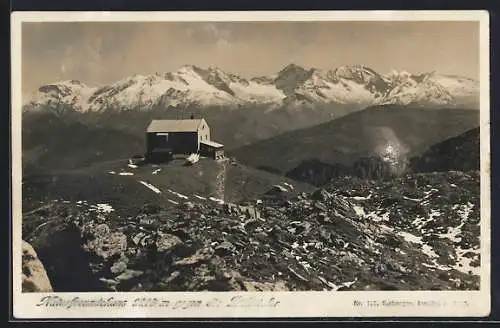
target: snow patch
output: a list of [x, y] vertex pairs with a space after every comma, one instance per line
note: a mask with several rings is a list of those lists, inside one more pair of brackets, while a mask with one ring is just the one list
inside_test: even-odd
[[412, 225], [416, 227], [417, 229], [422, 230], [423, 230], [427, 223], [433, 220], [433, 217], [429, 217], [427, 218], [418, 216], [412, 221]]
[[278, 184], [276, 185], [274, 185], [273, 188], [275, 188], [280, 191], [283, 192], [287, 192], [289, 191], [288, 188], [281, 186], [283, 185]]
[[354, 205], [353, 208], [356, 214], [357, 215], [363, 217], [365, 217], [365, 212], [363, 207], [356, 205]]
[[222, 205], [223, 203], [224, 205], [224, 201], [220, 199], [213, 197], [209, 197], [209, 201], [210, 200], [217, 203]]
[[[424, 192], [424, 196], [421, 200], [421, 204], [424, 205], [429, 205], [433, 195], [437, 192], [438, 192], [438, 190], [434, 188], [432, 188], [429, 190]], [[430, 187], [428, 184], [427, 187]]]
[[114, 211], [113, 207], [111, 205], [103, 203], [98, 203], [97, 205], [96, 203], [97, 210], [104, 213], [110, 213]]
[[402, 237], [406, 242], [413, 243], [421, 245], [422, 252], [426, 255], [431, 258], [436, 258], [440, 257], [438, 255], [433, 249], [430, 245], [423, 243], [422, 238], [422, 237], [417, 236], [407, 232], [402, 231], [397, 234]]
[[471, 214], [472, 210], [474, 207], [474, 205], [472, 203], [468, 202], [467, 204], [460, 206], [458, 211], [457, 211], [460, 216], [464, 221], [468, 219], [470, 214]]
[[350, 197], [351, 199], [358, 200], [358, 201], [361, 200], [367, 200], [371, 199], [372, 195], [371, 192], [369, 195], [365, 197], [361, 196], [356, 196]]
[[230, 83], [230, 87], [235, 93], [236, 97], [249, 102], [280, 102], [285, 96], [282, 91], [278, 89], [275, 85], [269, 84], [270, 85], [262, 84], [258, 83], [254, 81], [249, 81], [247, 85], [239, 83]]
[[[463, 249], [459, 248], [456, 253], [457, 253], [457, 261], [453, 268], [463, 273], [475, 275], [480, 276], [481, 267], [479, 266], [475, 267], [470, 264], [479, 257], [479, 250], [469, 249]], [[470, 252], [474, 253], [474, 256], [468, 257], [463, 256]]]
[[151, 190], [158, 194], [162, 193], [161, 192], [161, 190], [154, 186], [144, 181], [138, 181], [142, 184]]
[[453, 205], [452, 209], [456, 210], [461, 219], [461, 223], [455, 227], [448, 227], [446, 233], [438, 235], [442, 238], [446, 238], [455, 243], [461, 241], [461, 237], [457, 237], [461, 232], [463, 227], [467, 221], [471, 213], [474, 206], [472, 203], [468, 202], [467, 204], [463, 205], [456, 205], [458, 204]]
[[349, 288], [351, 286], [358, 280], [356, 279], [352, 281], [344, 282], [337, 285], [337, 284], [331, 282], [326, 280], [322, 277], [318, 277], [320, 281], [329, 286], [332, 289], [329, 291], [338, 291], [340, 288], [345, 287]]
[[119, 175], [122, 176], [132, 176], [135, 174], [131, 172], [120, 172]]
[[446, 238], [455, 243], [461, 241], [461, 239], [460, 237], [456, 237], [461, 233], [462, 228], [465, 223], [465, 221], [463, 221], [456, 227], [448, 227], [448, 229], [447, 233], [438, 235], [441, 238]]
[[356, 214], [357, 215], [366, 219], [369, 219], [374, 222], [381, 222], [385, 221], [386, 222], [390, 221], [389, 216], [390, 212], [386, 212], [381, 214], [374, 211], [367, 214], [366, 213], [363, 207], [358, 205], [353, 205], [353, 208]]
[[440, 217], [442, 214], [439, 210], [431, 209], [429, 215], [430, 219], [434, 219], [436, 217]]
[[403, 196], [403, 200], [404, 199], [417, 202], [420, 202], [424, 199], [419, 199], [407, 197], [408, 196]]
[[168, 193], [169, 192], [174, 195], [180, 198], [185, 199], [189, 199], [189, 197], [185, 195], [181, 194], [170, 189], [168, 189]]
[[419, 244], [422, 244], [422, 237], [419, 237], [407, 232], [402, 231], [402, 232], [397, 233], [407, 242]]
[[394, 230], [393, 228], [383, 224], [382, 224], [380, 225], [379, 226], [379, 227], [382, 233], [383, 232], [393, 232]]
[[429, 257], [433, 258], [437, 258], [439, 257], [437, 253], [435, 253], [435, 252], [431, 246], [427, 244], [423, 244], [422, 247], [422, 252], [428, 256]]

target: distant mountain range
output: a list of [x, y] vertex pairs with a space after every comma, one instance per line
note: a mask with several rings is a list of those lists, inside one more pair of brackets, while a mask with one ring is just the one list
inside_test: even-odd
[[193, 65], [186, 65], [174, 72], [158, 73], [151, 75], [135, 75], [107, 85], [95, 87], [76, 80], [64, 81], [41, 86], [32, 97], [24, 100], [25, 109], [35, 109], [45, 106], [55, 106], [60, 105], [82, 112], [92, 111], [97, 112], [109, 110], [129, 110], [133, 109], [146, 110], [161, 108], [182, 108], [188, 106], [202, 107], [217, 106], [236, 108], [251, 105], [263, 105], [268, 110], [285, 107], [290, 108], [303, 108], [328, 105], [350, 106], [359, 110], [372, 105], [393, 104], [421, 106], [430, 107], [434, 106], [441, 107], [478, 108], [479, 83], [472, 79], [458, 76], [444, 75], [432, 72], [417, 75], [406, 72], [393, 72], [382, 74], [364, 66], [342, 66], [331, 70], [307, 69], [291, 63], [276, 74], [248, 79], [224, 71], [216, 67], [201, 68]]

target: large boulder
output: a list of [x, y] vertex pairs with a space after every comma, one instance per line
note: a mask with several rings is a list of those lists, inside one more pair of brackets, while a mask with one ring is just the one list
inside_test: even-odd
[[178, 237], [177, 236], [165, 233], [158, 233], [157, 235], [156, 244], [156, 248], [157, 252], [167, 252], [172, 250], [178, 246], [182, 244], [182, 240]]
[[84, 226], [83, 232], [87, 239], [84, 248], [88, 251], [106, 260], [109, 258], [126, 250], [127, 246], [127, 236], [121, 232], [115, 232], [110, 229], [108, 225], [104, 224], [100, 224], [96, 226], [92, 225]]
[[100, 291], [99, 286], [89, 265], [91, 262], [91, 254], [84, 250], [85, 241], [82, 237], [82, 232], [80, 227], [71, 220], [55, 219], [37, 230], [29, 240], [44, 265], [55, 292], [63, 292], [70, 291], [77, 292]]
[[49, 279], [46, 271], [43, 265], [39, 259], [36, 252], [30, 244], [23, 240], [22, 243], [22, 292], [51, 292], [53, 291], [51, 283]]
[[311, 199], [315, 200], [322, 201], [328, 200], [331, 196], [329, 192], [328, 192], [324, 189], [319, 189], [317, 190], [311, 194]]

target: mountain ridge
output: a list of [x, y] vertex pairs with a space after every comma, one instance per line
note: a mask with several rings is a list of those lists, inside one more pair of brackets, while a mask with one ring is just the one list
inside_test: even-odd
[[447, 139], [440, 143], [433, 145], [418, 157], [410, 159], [411, 167], [413, 172], [423, 172], [448, 171], [452, 170], [459, 171], [480, 171], [480, 128], [476, 127], [452, 138]]
[[[405, 160], [418, 155], [429, 147], [447, 139], [454, 137], [468, 130], [479, 126], [479, 116], [474, 110], [445, 108], [441, 109], [429, 109], [407, 106], [381, 105], [367, 108], [319, 125], [291, 131], [232, 150], [230, 154], [249, 166], [263, 166], [275, 169], [284, 174], [298, 167], [302, 162], [314, 160], [331, 165], [336, 164], [349, 166], [361, 158], [374, 156], [382, 158], [396, 157], [398, 161]], [[275, 154], [279, 148], [279, 157]]]
[[139, 107], [146, 110], [155, 106], [172, 107], [180, 107], [194, 105], [201, 107], [212, 106], [238, 107], [250, 104], [262, 104], [272, 109], [281, 106], [314, 106], [318, 104], [330, 104], [355, 105], [361, 108], [372, 105], [387, 104], [464, 107], [478, 107], [479, 82], [469, 78], [430, 72], [416, 75], [404, 71], [400, 72], [394, 71], [382, 74], [366, 66], [360, 65], [345, 65], [332, 69], [305, 68], [295, 64], [289, 64], [277, 73], [268, 76], [254, 77], [249, 79], [227, 72], [216, 66], [202, 68], [195, 65], [184, 65], [175, 71], [145, 75], [135, 74], [104, 86], [88, 86], [79, 80], [67, 80], [41, 86], [25, 104], [25, 108], [35, 109], [45, 105], [65, 104], [78, 111], [101, 111], [119, 107]]

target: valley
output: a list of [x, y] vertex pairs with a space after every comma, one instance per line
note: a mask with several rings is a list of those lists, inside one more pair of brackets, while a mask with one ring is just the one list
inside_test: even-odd
[[[321, 163], [338, 166], [337, 169], [341, 171], [347, 166], [351, 166], [362, 159], [371, 157], [380, 158], [385, 157], [402, 165], [406, 165], [410, 158], [418, 155], [432, 145], [456, 136], [479, 125], [479, 116], [476, 111], [452, 109], [433, 109], [414, 107], [387, 105], [371, 107], [313, 127], [293, 131], [271, 138], [253, 143], [234, 150], [230, 153], [244, 163], [256, 167], [263, 166], [272, 168], [284, 174], [293, 170], [305, 162], [315, 160]], [[276, 156], [276, 149], [280, 149], [280, 155]]]

